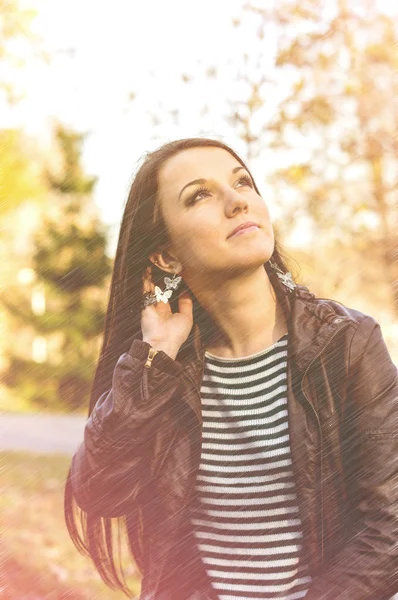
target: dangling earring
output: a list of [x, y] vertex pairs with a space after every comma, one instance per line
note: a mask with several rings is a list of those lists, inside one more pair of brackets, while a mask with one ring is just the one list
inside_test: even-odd
[[[165, 287], [166, 285], [164, 292], [157, 286], [155, 286], [155, 294], [150, 294], [149, 292], [145, 292], [143, 302], [144, 307], [161, 301], [168, 304], [169, 299], [172, 295], [173, 291], [177, 289], [180, 284], [182, 280], [182, 277], [176, 275], [176, 270], [171, 280], [168, 276], [164, 276]], [[157, 264], [157, 261], [154, 262]]]
[[272, 269], [276, 272], [277, 276], [281, 279], [282, 283], [286, 287], [291, 290], [294, 290], [297, 286], [295, 282], [293, 281], [292, 276], [290, 272], [285, 273], [279, 268], [277, 264], [273, 263], [270, 259], [268, 262]]

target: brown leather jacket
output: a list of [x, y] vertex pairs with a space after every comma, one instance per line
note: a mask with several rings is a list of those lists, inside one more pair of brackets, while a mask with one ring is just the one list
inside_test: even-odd
[[[283, 308], [288, 316], [288, 405], [290, 441], [305, 548], [313, 579], [305, 600], [389, 600], [398, 590], [398, 373], [386, 347], [378, 322], [372, 317], [332, 300], [316, 298], [305, 286], [298, 285], [286, 298]], [[112, 389], [100, 397], [86, 425], [84, 439], [72, 460], [72, 484], [79, 505], [84, 510], [110, 517], [127, 514], [132, 502], [142, 491], [146, 553], [141, 600], [182, 600], [212, 597], [211, 590], [205, 596], [197, 593], [210, 588], [193, 543], [189, 514], [201, 452], [201, 411], [200, 388], [203, 375], [204, 351], [198, 326], [194, 323], [192, 344], [174, 360], [162, 351], [154, 357], [150, 368], [144, 367], [150, 346], [135, 338], [128, 353], [121, 355], [115, 368]]]

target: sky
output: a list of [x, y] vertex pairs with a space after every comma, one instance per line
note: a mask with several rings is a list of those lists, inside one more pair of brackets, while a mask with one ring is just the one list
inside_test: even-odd
[[[137, 163], [145, 152], [171, 139], [199, 135], [216, 136], [232, 146], [246, 159], [244, 145], [225, 117], [231, 110], [230, 99], [246, 99], [245, 85], [237, 80], [237, 72], [244, 70], [255, 73], [257, 68], [253, 61], [260, 42], [265, 58], [261, 69], [272, 69], [275, 41], [270, 30], [261, 42], [253, 35], [258, 25], [257, 17], [243, 12], [244, 0], [203, 0], [194, 3], [181, 0], [115, 0], [111, 3], [91, 0], [21, 0], [21, 6], [37, 8], [39, 13], [32, 26], [33, 31], [42, 37], [44, 46], [52, 57], [49, 65], [31, 59], [26, 68], [20, 71], [21, 85], [26, 91], [26, 99], [10, 112], [0, 110], [0, 126], [20, 126], [50, 146], [52, 120], [57, 119], [79, 131], [90, 132], [84, 147], [83, 162], [87, 172], [99, 177], [94, 196], [102, 218], [110, 227], [112, 254], [129, 187]], [[266, 176], [264, 164], [253, 161], [249, 165], [260, 188]], [[277, 94], [267, 98], [268, 112], [272, 113], [278, 102]], [[208, 67], [216, 67], [216, 77], [210, 79], [205, 75]], [[278, 218], [278, 207], [270, 203], [271, 218]], [[233, 20], [244, 15], [241, 27], [233, 27]], [[174, 109], [181, 111], [178, 123], [170, 113]], [[391, 5], [386, 0], [378, 0], [383, 9]], [[183, 74], [191, 76], [189, 85], [183, 82]], [[248, 64], [242, 63], [245, 52], [248, 56]], [[158, 125], [153, 124], [152, 115], [160, 121]], [[206, 106], [207, 115], [200, 114]]]

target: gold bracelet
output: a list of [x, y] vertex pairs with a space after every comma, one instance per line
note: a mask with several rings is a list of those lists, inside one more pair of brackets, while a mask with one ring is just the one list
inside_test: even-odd
[[148, 355], [146, 362], [144, 366], [148, 368], [150, 368], [153, 359], [159, 351], [152, 347], [150, 347]]

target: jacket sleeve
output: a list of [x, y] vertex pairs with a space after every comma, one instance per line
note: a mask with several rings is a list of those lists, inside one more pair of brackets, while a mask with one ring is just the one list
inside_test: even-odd
[[[157, 432], [162, 428], [162, 422], [178, 392], [180, 385], [181, 364], [162, 351], [154, 356], [150, 369], [144, 366], [151, 345], [140, 340], [134, 340], [129, 352], [121, 355], [114, 369], [111, 389], [100, 396], [86, 422], [83, 441], [72, 458], [71, 471], [72, 490], [78, 506], [85, 511], [97, 516], [108, 517], [116, 517], [124, 514], [129, 504], [144, 487], [148, 480], [150, 469], [150, 461]], [[170, 427], [162, 431], [162, 435], [172, 435]]]
[[350, 494], [357, 517], [353, 523], [347, 543], [313, 581], [306, 596], [306, 600], [389, 600], [398, 590], [398, 371], [390, 356], [377, 321], [367, 315], [355, 333], [351, 348], [351, 364], [348, 383], [346, 424], [343, 445], [348, 464]]

